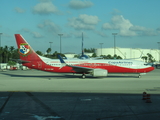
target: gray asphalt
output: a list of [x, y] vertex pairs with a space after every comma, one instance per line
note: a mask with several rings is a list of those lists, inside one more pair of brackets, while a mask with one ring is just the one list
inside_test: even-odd
[[[155, 69], [155, 70], [145, 75], [140, 78], [137, 78], [137, 75], [125, 74], [117, 74], [102, 78], [94, 78], [88, 75], [85, 79], [81, 79], [81, 75], [64, 74], [50, 73], [34, 70], [20, 71], [22, 70], [12, 71], [0, 71], [0, 120], [65, 120], [128, 120], [139, 120], [143, 119], [148, 120], [152, 119], [159, 120], [160, 116], [160, 103], [159, 105], [160, 97], [160, 69]], [[151, 103], [146, 103], [146, 100], [142, 100], [143, 95], [142, 94], [144, 91], [151, 95], [150, 98]]]

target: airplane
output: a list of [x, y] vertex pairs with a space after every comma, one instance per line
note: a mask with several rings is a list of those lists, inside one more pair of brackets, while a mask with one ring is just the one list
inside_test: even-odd
[[138, 74], [138, 77], [151, 71], [154, 70], [154, 67], [142, 61], [133, 60], [113, 59], [103, 59], [99, 60], [85, 59], [84, 60], [80, 59], [66, 59], [65, 61], [60, 57], [62, 56], [58, 56], [59, 60], [55, 60], [47, 58], [41, 57], [37, 54], [36, 53], [22, 36], [23, 35], [17, 34], [15, 34], [15, 38], [17, 43], [18, 48], [18, 52], [20, 56], [21, 61], [23, 65], [28, 67], [29, 68], [45, 71], [50, 72], [65, 73], [82, 74], [82, 76], [83, 80], [86, 76], [86, 74], [89, 74], [93, 76], [94, 77], [105, 77], [110, 73], [134, 73]]

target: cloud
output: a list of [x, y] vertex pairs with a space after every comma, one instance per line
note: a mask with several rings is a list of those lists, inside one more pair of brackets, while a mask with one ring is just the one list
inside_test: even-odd
[[94, 5], [93, 4], [93, 3], [89, 1], [84, 0], [86, 1], [84, 1], [76, 0], [72, 0], [69, 2], [69, 6], [70, 8], [78, 10], [79, 9], [88, 8]]
[[102, 37], [107, 37], [106, 33], [105, 33], [101, 31], [96, 31], [94, 32]]
[[158, 34], [154, 31], [154, 30], [140, 26], [133, 26], [129, 28], [131, 29], [130, 30], [134, 31], [138, 34], [136, 35], [143, 35], [150, 36], [154, 36]]
[[14, 37], [12, 36], [7, 33], [2, 33], [0, 36], [3, 37], [1, 36], [6, 37]]
[[113, 9], [113, 12], [110, 14], [115, 15], [119, 15], [117, 14], [122, 13], [117, 9]]
[[156, 29], [159, 34], [160, 32], [160, 27], [159, 27]]
[[17, 7], [14, 9], [17, 13], [24, 13], [26, 11], [24, 9]]
[[148, 30], [144, 27], [140, 26], [132, 26], [131, 25], [130, 30], [137, 31], [143, 31]]
[[47, 29], [48, 32], [53, 32], [54, 34], [58, 34], [61, 30], [60, 26], [56, 25], [56, 24], [49, 20], [45, 20], [43, 23], [38, 25], [38, 28], [43, 29]]
[[34, 38], [42, 38], [43, 37], [40, 33], [36, 32], [31, 32], [31, 34], [32, 34]]
[[26, 28], [22, 28], [21, 31], [26, 32], [30, 32], [30, 30]]
[[22, 28], [21, 31], [24, 32], [31, 34], [34, 38], [42, 38], [44, 36], [40, 34], [41, 33], [35, 32], [34, 32], [26, 28]]
[[[85, 32], [81, 31], [76, 31], [69, 33], [72, 34], [75, 38], [80, 38], [81, 41], [82, 39], [82, 32], [83, 34], [83, 39], [88, 38], [87, 34]], [[76, 39], [78, 40], [80, 39]]]
[[33, 13], [36, 14], [44, 15], [53, 14], [57, 14], [59, 12], [55, 5], [49, 0], [44, 1], [46, 0], [41, 0], [41, 2], [37, 4], [37, 5], [33, 7]]
[[114, 29], [118, 29], [119, 31], [119, 33], [118, 34], [122, 36], [136, 36], [136, 32], [129, 30], [133, 25], [128, 19], [126, 19], [121, 15], [116, 15], [112, 17], [111, 22], [112, 23], [107, 23], [103, 24], [102, 28], [105, 29], [109, 29], [113, 30]]
[[73, 27], [73, 28], [78, 30], [82, 29], [87, 30], [91, 30], [95, 29], [95, 25], [98, 24], [99, 20], [100, 21], [97, 16], [88, 15], [84, 14], [79, 15], [78, 17], [74, 17], [70, 19], [69, 20], [69, 26]]
[[152, 36], [156, 35], [156, 32], [154, 30], [150, 29], [140, 26], [133, 25], [130, 21], [131, 20], [126, 19], [121, 15], [114, 15], [112, 18], [110, 23], [104, 23], [102, 26], [103, 29], [108, 30], [119, 30], [119, 33], [118, 34], [122, 36], [141, 36], [143, 35]]

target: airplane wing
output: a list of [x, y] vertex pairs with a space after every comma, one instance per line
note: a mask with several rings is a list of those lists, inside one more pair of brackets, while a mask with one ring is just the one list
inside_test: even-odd
[[72, 67], [74, 71], [79, 72], [84, 72], [87, 73], [85, 72], [89, 73], [92, 72], [93, 68], [82, 67], [78, 66], [69, 65], [65, 63], [63, 59], [62, 59], [60, 55], [58, 55], [58, 57], [61, 63], [62, 63], [62, 67], [66, 66], [71, 67]]
[[92, 68], [82, 67], [76, 66], [68, 65], [66, 66], [72, 67], [74, 71], [79, 72], [85, 72], [86, 73], [87, 72], [88, 73], [92, 72], [93, 69]]

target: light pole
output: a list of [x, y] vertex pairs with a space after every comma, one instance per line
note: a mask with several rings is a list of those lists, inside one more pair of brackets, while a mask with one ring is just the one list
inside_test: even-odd
[[50, 54], [51, 56], [51, 50], [52, 52], [51, 45], [53, 42], [49, 42], [50, 44], [50, 49], [51, 49]]
[[116, 59], [115, 55], [116, 57], [116, 46], [115, 35], [116, 37], [117, 33], [112, 33], [113, 36], [114, 34], [114, 59]]
[[156, 42], [158, 43], [158, 47], [159, 53], [158, 51], [159, 55], [159, 64], [160, 62], [160, 42]]
[[64, 34], [58, 34], [60, 37], [60, 54], [61, 52], [61, 36]]
[[99, 43], [101, 46], [101, 57], [102, 55], [102, 47], [103, 43]]
[[[0, 54], [0, 70], [1, 68], [2, 56], [1, 51]], [[0, 49], [2, 52], [1, 45], [1, 35], [4, 33], [0, 33]]]

